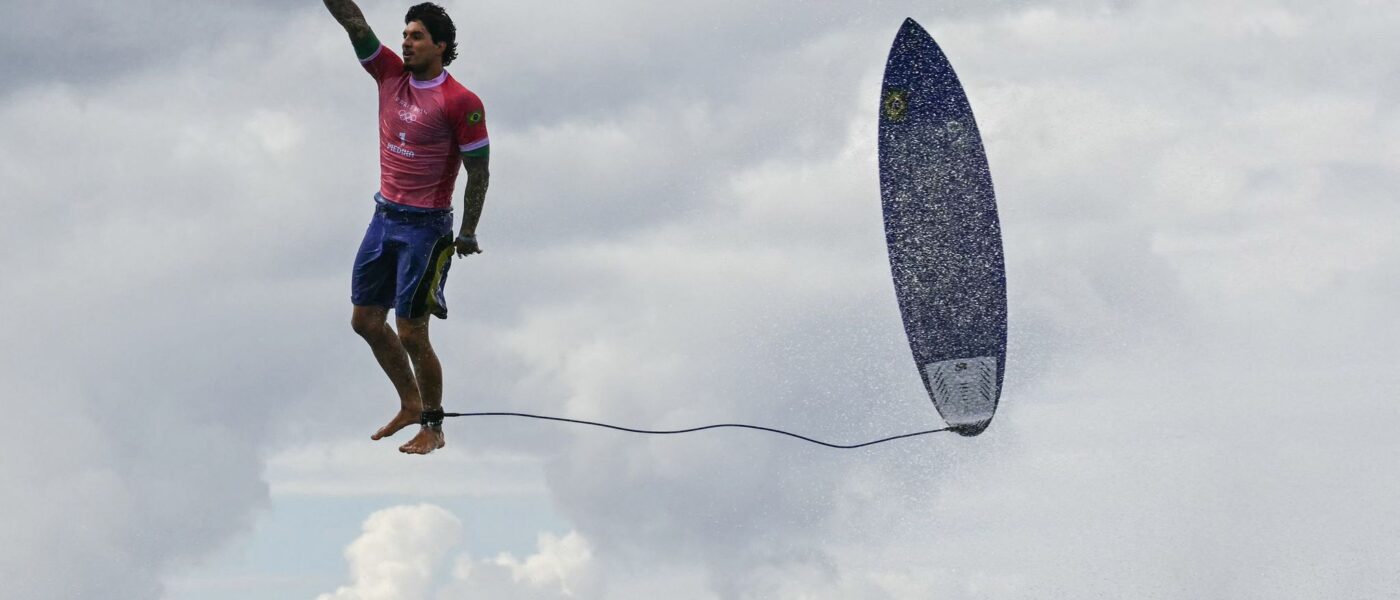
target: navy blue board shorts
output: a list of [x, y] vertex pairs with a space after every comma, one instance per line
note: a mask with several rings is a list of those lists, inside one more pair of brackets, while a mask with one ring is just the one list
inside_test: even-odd
[[355, 260], [351, 286], [351, 300], [354, 305], [393, 307], [397, 317], [415, 319], [430, 314], [446, 319], [447, 311], [444, 295], [444, 287], [454, 248], [454, 239], [452, 235], [453, 215], [451, 209], [432, 210], [398, 204], [386, 200], [376, 194], [376, 210], [369, 224]]

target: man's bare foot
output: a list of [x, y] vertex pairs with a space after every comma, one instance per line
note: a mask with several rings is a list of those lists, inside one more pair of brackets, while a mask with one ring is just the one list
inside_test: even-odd
[[445, 436], [440, 430], [436, 430], [431, 427], [423, 426], [415, 437], [403, 445], [398, 449], [402, 452], [412, 454], [427, 454], [435, 450], [445, 447]]
[[371, 436], [371, 440], [377, 440], [394, 435], [395, 433], [408, 426], [420, 423], [422, 411], [402, 408], [396, 416], [387, 424], [379, 429], [376, 433]]

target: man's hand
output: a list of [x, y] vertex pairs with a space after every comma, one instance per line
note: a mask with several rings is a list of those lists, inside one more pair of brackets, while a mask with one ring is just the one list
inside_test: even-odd
[[482, 251], [478, 242], [474, 234], [462, 234], [457, 237], [454, 243], [458, 257], [464, 257], [472, 254], [481, 253]]

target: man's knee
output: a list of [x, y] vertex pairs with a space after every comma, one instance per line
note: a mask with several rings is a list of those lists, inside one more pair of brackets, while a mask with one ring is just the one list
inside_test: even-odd
[[428, 333], [426, 318], [418, 320], [399, 319], [397, 325], [397, 333], [405, 349], [416, 355], [431, 348]]
[[362, 337], [369, 338], [383, 331], [387, 312], [371, 307], [362, 307], [356, 306], [352, 314], [351, 326], [355, 333]]

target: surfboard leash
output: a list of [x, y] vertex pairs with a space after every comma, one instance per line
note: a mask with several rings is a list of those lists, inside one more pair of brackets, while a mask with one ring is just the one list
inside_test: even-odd
[[897, 435], [861, 443], [846, 445], [826, 442], [775, 428], [744, 424], [723, 423], [676, 430], [652, 430], [624, 427], [605, 423], [575, 419], [514, 412], [470, 412], [464, 413], [433, 411], [425, 411], [422, 420], [423, 424], [440, 426], [443, 418], [460, 417], [516, 417], [588, 425], [633, 433], [653, 435], [668, 435], [681, 434], [721, 428], [739, 428], [757, 430], [784, 435], [822, 446], [838, 449], [854, 449], [902, 439], [950, 431], [951, 427], [940, 428]]

